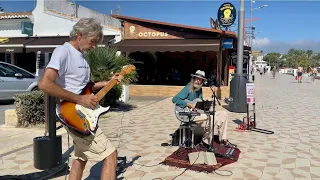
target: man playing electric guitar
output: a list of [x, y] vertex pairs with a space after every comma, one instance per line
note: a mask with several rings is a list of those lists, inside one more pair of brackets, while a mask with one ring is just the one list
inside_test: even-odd
[[[88, 108], [95, 108], [99, 101], [95, 95], [79, 95], [82, 90], [90, 81], [90, 68], [84, 56], [85, 53], [94, 48], [103, 41], [103, 28], [100, 23], [92, 18], [82, 18], [74, 25], [70, 35], [70, 41], [65, 43], [55, 49], [47, 66], [43, 76], [39, 82], [39, 88], [46, 93], [55, 96], [61, 100], [70, 101]], [[103, 166], [101, 174], [101, 179], [106, 180], [116, 180], [117, 153], [116, 148], [112, 146], [111, 142], [107, 139], [102, 130], [98, 127], [95, 134], [93, 135], [82, 137], [71, 129], [65, 126], [65, 127], [73, 139], [74, 145], [74, 154], [75, 156], [69, 177], [70, 180], [80, 180], [82, 177], [83, 171], [88, 160], [100, 161], [103, 160]], [[105, 81], [103, 82], [96, 82], [93, 88], [96, 90], [101, 89], [109, 82]], [[121, 76], [114, 76], [113, 78], [119, 81], [124, 77]]]
[[[196, 104], [188, 103], [189, 101], [193, 101], [198, 98], [203, 101], [203, 97], [202, 88], [203, 84], [206, 79], [205, 76], [205, 72], [197, 69], [196, 73], [191, 75], [192, 76], [191, 80], [172, 100], [173, 103], [181, 108], [188, 108], [194, 111], [198, 111], [195, 107]], [[235, 147], [235, 145], [231, 143], [227, 140], [227, 125], [228, 115], [226, 111], [216, 111], [214, 121], [214, 133], [218, 133], [220, 142], [221, 143], [228, 146]], [[204, 133], [202, 141], [207, 145], [209, 145], [212, 139], [212, 135], [213, 115], [211, 115], [211, 122], [209, 122], [206, 114], [202, 111], [201, 115], [194, 118], [194, 122], [199, 126], [204, 127]], [[214, 92], [218, 89], [214, 88]]]

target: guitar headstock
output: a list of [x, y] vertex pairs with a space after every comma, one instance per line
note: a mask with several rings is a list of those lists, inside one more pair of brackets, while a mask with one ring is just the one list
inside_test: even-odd
[[132, 71], [136, 70], [136, 67], [133, 65], [128, 65], [124, 66], [119, 74], [122, 75], [124, 75], [130, 73]]

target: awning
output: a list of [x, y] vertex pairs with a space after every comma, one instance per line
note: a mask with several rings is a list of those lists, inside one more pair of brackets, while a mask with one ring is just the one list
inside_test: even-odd
[[125, 52], [138, 52], [136, 51], [145, 52], [167, 52], [165, 51], [174, 52], [184, 52], [188, 51], [190, 52], [201, 51], [205, 52], [206, 51], [219, 51], [220, 44], [220, 40], [218, 39], [171, 39], [159, 40], [161, 39], [153, 40], [139, 40], [135, 39], [131, 40], [132, 39], [128, 40], [123, 40], [115, 44], [111, 45], [111, 46], [116, 48], [120, 51]]
[[[70, 41], [70, 38], [67, 36], [54, 36], [50, 37], [37, 37], [37, 39], [25, 45], [26, 51], [27, 52], [35, 52], [39, 51], [48, 52], [53, 52], [54, 48], [55, 48], [60, 45], [62, 45], [66, 42]], [[113, 35], [111, 36], [104, 36], [103, 45], [108, 45], [111, 40], [115, 38], [115, 36]]]
[[[1, 53], [5, 52], [22, 53], [23, 51], [24, 45], [37, 39], [33, 37], [18, 37], [16, 38], [7, 38], [7, 40], [6, 41], [2, 41], [2, 43], [0, 43], [0, 51]], [[4, 39], [6, 38], [2, 38], [0, 39]]]

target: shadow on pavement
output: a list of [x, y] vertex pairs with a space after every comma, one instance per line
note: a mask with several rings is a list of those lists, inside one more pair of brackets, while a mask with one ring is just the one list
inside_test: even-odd
[[[303, 82], [301, 83], [306, 83], [310, 84], [312, 82]], [[291, 83], [297, 83], [299, 82], [291, 81]]]
[[74, 147], [72, 145], [62, 156], [62, 164], [59, 166], [55, 167], [51, 169], [46, 170], [39, 172], [32, 173], [19, 175], [10, 175], [0, 176], [0, 180], [45, 180], [59, 177], [64, 176], [69, 174], [69, 166], [67, 165], [68, 159], [68, 158], [73, 150], [74, 150]]
[[228, 111], [229, 111], [229, 105], [222, 105], [222, 107]]
[[238, 119], [234, 120], [232, 120], [235, 124], [239, 125], [243, 123], [243, 121]]
[[125, 103], [117, 103], [117, 104], [111, 107], [110, 110], [114, 112], [125, 112], [130, 111], [138, 107], [138, 106]]
[[[116, 171], [116, 174], [117, 180], [122, 180], [126, 179], [123, 175], [128, 167], [129, 167], [133, 166], [134, 162], [140, 158], [142, 156], [137, 156], [133, 158], [132, 161], [128, 162], [127, 161], [125, 157], [118, 157], [118, 163]], [[89, 180], [100, 179], [100, 177], [102, 169], [103, 162], [102, 161], [98, 163], [97, 163], [90, 169], [90, 173], [89, 176], [84, 180]], [[120, 176], [122, 177], [119, 177]]]

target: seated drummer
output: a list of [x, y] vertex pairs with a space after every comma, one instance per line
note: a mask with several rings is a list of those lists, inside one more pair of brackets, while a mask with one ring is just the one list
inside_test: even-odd
[[[203, 101], [203, 97], [202, 88], [204, 81], [206, 81], [205, 72], [197, 69], [196, 73], [191, 75], [191, 80], [174, 98], [173, 96], [172, 102], [182, 108], [188, 107], [189, 108], [202, 114], [195, 117], [194, 122], [200, 127], [204, 128], [204, 133], [202, 141], [205, 145], [209, 145], [211, 141], [212, 135], [212, 124], [213, 115], [211, 115], [211, 122], [208, 122], [207, 117], [203, 110], [199, 110], [195, 108], [195, 104], [188, 103], [184, 100], [194, 101], [197, 97]], [[219, 134], [219, 141], [224, 145], [232, 147], [236, 146], [227, 140], [227, 125], [228, 115], [226, 111], [216, 111], [214, 121], [214, 131], [215, 135]], [[214, 87], [213, 89], [216, 93], [217, 89], [218, 88]]]

